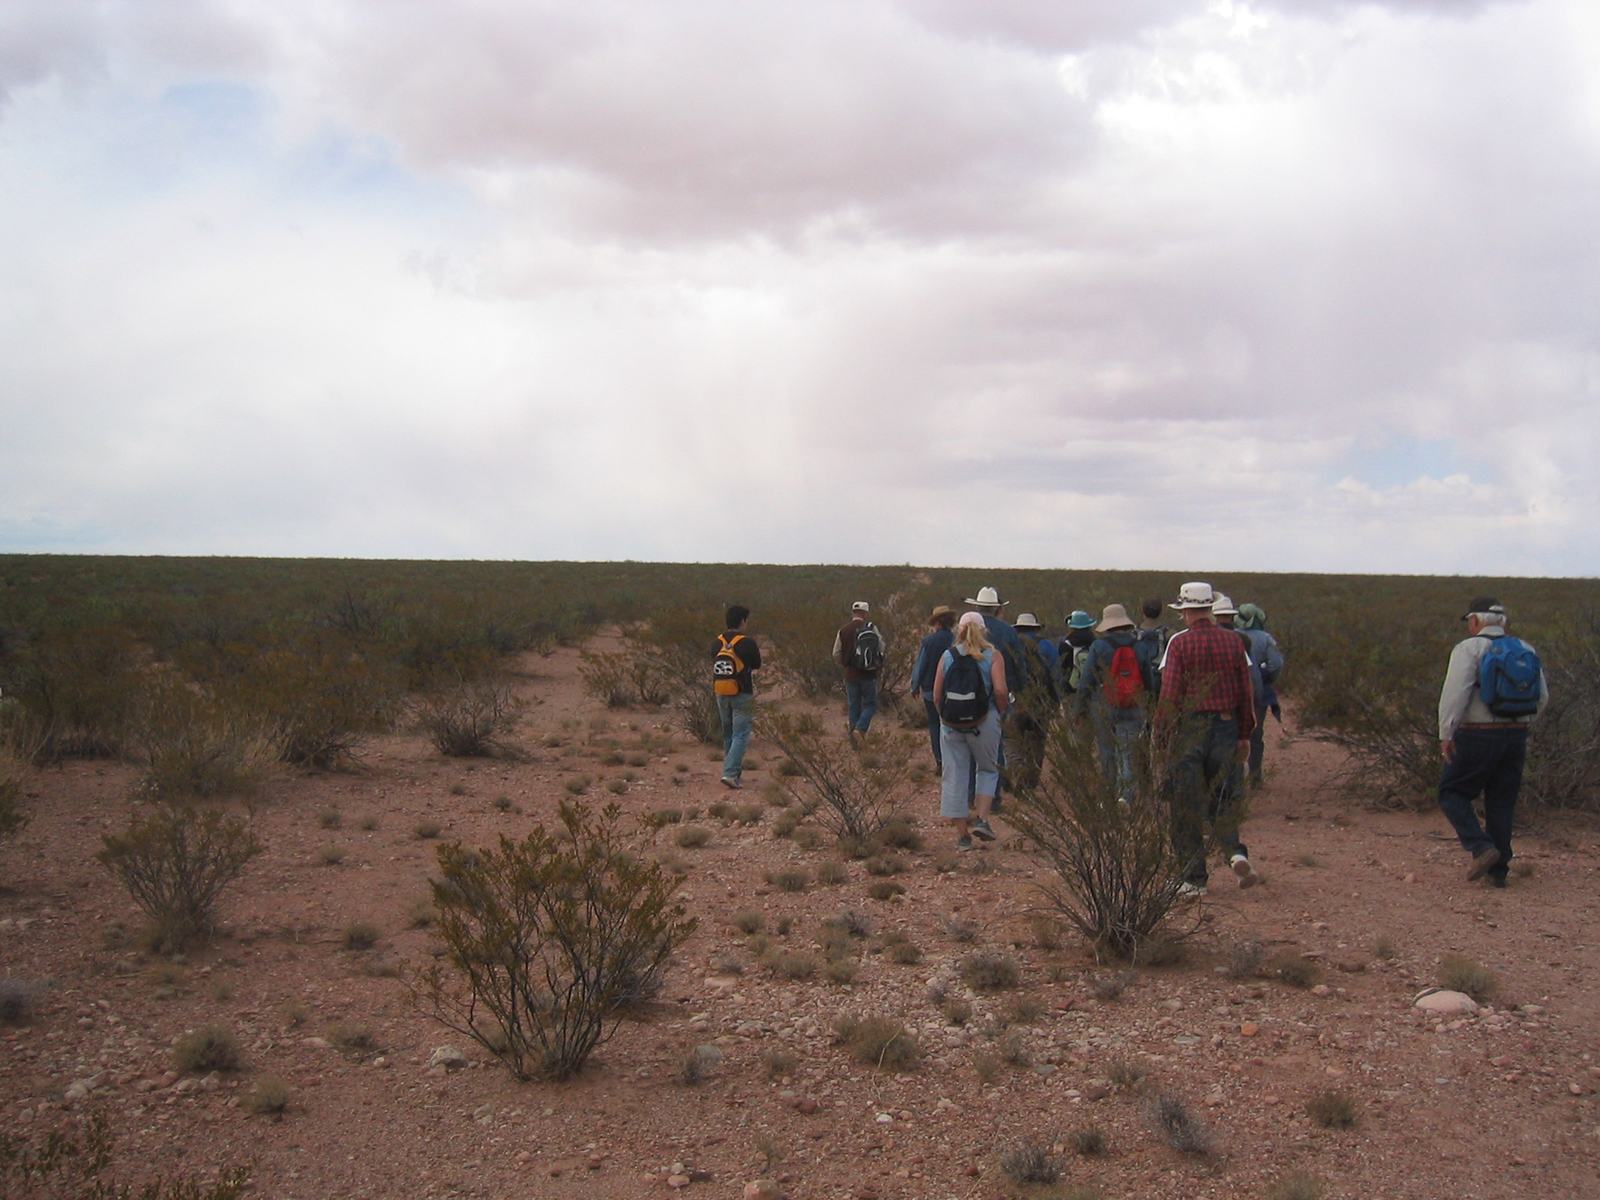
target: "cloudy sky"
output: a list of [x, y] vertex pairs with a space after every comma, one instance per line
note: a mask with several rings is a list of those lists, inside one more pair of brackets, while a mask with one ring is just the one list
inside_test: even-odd
[[848, 0], [0, 0], [0, 551], [701, 560], [1595, 575], [1600, 567], [1600, 7], [1591, 0]]

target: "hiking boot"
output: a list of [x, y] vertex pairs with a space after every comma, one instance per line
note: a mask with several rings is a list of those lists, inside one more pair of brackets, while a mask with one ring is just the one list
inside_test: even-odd
[[721, 781], [722, 785], [727, 788], [736, 790], [742, 788], [742, 782], [738, 777], [728, 776], [722, 776]]
[[1245, 855], [1236, 853], [1230, 860], [1231, 869], [1238, 878], [1241, 889], [1249, 889], [1263, 882], [1263, 878], [1257, 873]]
[[1507, 886], [1507, 876], [1499, 874], [1490, 874], [1487, 878], [1488, 885], [1497, 889], [1505, 889]]
[[1197, 884], [1186, 881], [1179, 885], [1177, 892], [1177, 897], [1180, 901], [1185, 900], [1194, 900], [1208, 895], [1208, 887], [1204, 884]]
[[974, 848], [973, 842], [970, 835], [963, 835], [956, 840], [955, 849], [959, 852], [971, 852]]
[[1483, 877], [1493, 867], [1500, 863], [1502, 857], [1500, 852], [1497, 848], [1491, 847], [1475, 855], [1466, 876], [1467, 882], [1474, 882]]
[[972, 823], [972, 835], [986, 842], [996, 840], [996, 835], [986, 819], [979, 818]]

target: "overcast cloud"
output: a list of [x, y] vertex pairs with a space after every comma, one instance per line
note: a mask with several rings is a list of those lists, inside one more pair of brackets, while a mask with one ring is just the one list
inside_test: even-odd
[[461, 0], [167, 0], [145, 4], [9, 0], [0, 9], [0, 550], [451, 557], [901, 562], [1036, 566], [1596, 574], [1600, 539], [1600, 221], [1600, 10], [1588, 0], [1506, 2], [831, 0]]

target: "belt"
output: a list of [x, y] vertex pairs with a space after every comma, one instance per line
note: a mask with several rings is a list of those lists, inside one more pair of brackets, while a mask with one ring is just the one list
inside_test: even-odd
[[1485, 730], [1508, 729], [1528, 729], [1527, 723], [1519, 721], [1506, 722], [1474, 723], [1463, 722], [1458, 725], [1458, 729]]

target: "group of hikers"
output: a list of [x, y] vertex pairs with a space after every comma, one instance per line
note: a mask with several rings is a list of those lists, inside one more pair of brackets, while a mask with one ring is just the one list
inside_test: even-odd
[[[940, 816], [950, 823], [960, 852], [996, 837], [988, 818], [1001, 808], [1003, 787], [1030, 791], [1040, 783], [1048, 738], [1061, 721], [1088, 721], [1107, 791], [1123, 806], [1162, 801], [1168, 808], [1181, 897], [1204, 896], [1209, 883], [1205, 842], [1207, 828], [1242, 889], [1263, 883], [1239, 834], [1238, 800], [1262, 782], [1266, 716], [1283, 719], [1276, 688], [1285, 658], [1258, 604], [1237, 604], [1205, 582], [1189, 582], [1170, 604], [1147, 598], [1135, 623], [1123, 604], [1106, 604], [1098, 618], [1080, 609], [1065, 617], [1066, 633], [1052, 641], [1032, 612], [1003, 620], [1008, 602], [987, 585], [965, 600], [966, 613], [945, 605], [933, 608], [911, 672], [909, 694], [925, 704], [932, 753], [941, 775]], [[1504, 887], [1511, 856], [1511, 829], [1529, 726], [1549, 698], [1542, 668], [1531, 645], [1509, 636], [1505, 609], [1491, 597], [1477, 597], [1464, 617], [1469, 636], [1454, 649], [1440, 702], [1441, 806], [1472, 860], [1467, 876]], [[761, 666], [759, 646], [748, 632], [749, 608], [729, 607], [713, 661], [714, 688], [724, 736], [723, 786], [738, 789], [751, 728], [752, 672]], [[865, 601], [855, 601], [831, 651], [845, 677], [847, 735], [852, 744], [868, 734], [878, 706], [878, 682], [889, 648]], [[1141, 772], [1141, 752], [1159, 749], [1159, 771]], [[1480, 824], [1472, 803], [1483, 795], [1487, 826]], [[1179, 614], [1181, 629], [1163, 622], [1168, 609]]]

